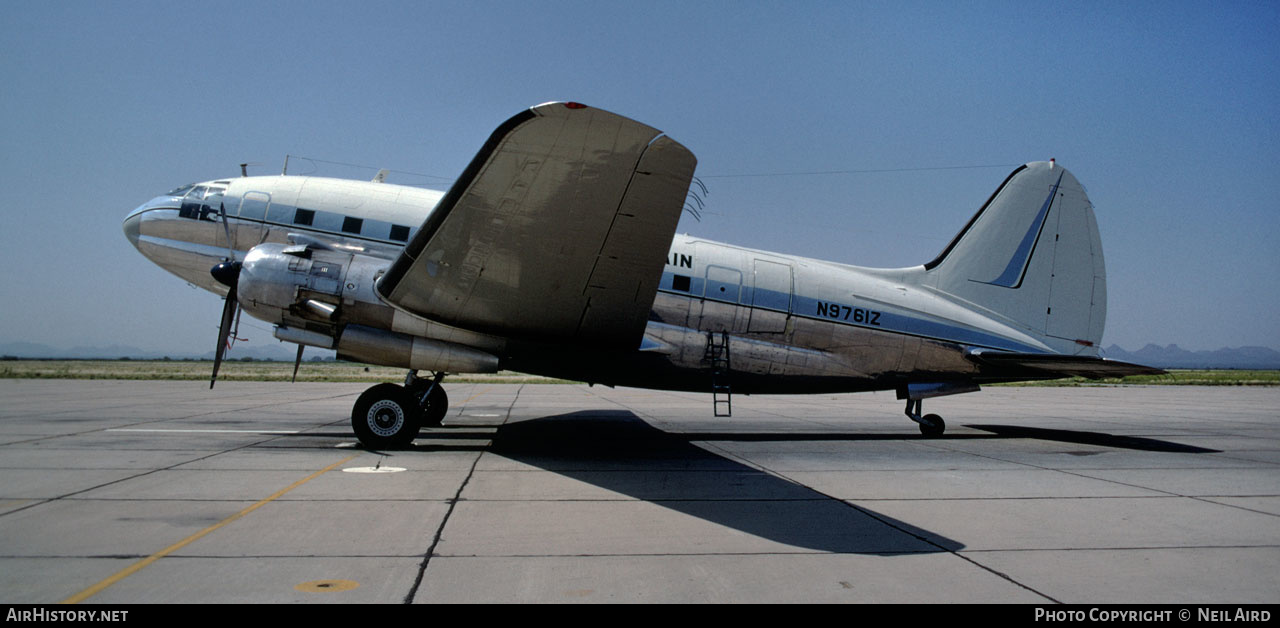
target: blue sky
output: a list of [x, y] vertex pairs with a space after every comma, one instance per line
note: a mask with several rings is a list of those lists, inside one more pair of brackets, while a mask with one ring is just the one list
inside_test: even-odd
[[[653, 124], [690, 148], [699, 158], [698, 174], [711, 190], [704, 219], [682, 221], [681, 231], [741, 245], [868, 266], [909, 266], [932, 260], [1016, 164], [1054, 157], [1083, 181], [1098, 212], [1110, 282], [1106, 344], [1176, 343], [1191, 350], [1256, 344], [1280, 349], [1280, 178], [1275, 167], [1280, 156], [1280, 2], [1027, 3], [981, 2], [492, 2], [153, 2], [11, 3], [0, 26], [1, 198], [8, 224], [0, 233], [7, 268], [1, 276], [0, 343], [20, 340], [60, 346], [121, 344], [177, 353], [213, 348], [221, 299], [191, 288], [138, 255], [121, 234], [120, 222], [130, 209], [177, 184], [235, 175], [241, 162], [257, 163], [251, 173], [277, 173], [286, 154], [429, 175], [393, 174], [389, 181], [447, 187], [496, 125], [523, 108], [550, 100], [577, 100]], [[369, 178], [374, 171], [318, 163], [317, 174]], [[300, 173], [313, 166], [296, 160], [289, 170]]]

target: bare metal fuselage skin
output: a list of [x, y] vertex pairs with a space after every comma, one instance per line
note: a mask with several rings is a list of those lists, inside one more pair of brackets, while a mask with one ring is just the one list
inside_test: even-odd
[[[210, 181], [181, 188], [138, 207], [125, 219], [124, 232], [143, 255], [186, 281], [221, 295], [227, 289], [212, 278], [210, 268], [232, 255], [245, 263], [239, 303], [250, 315], [277, 326], [280, 339], [337, 350], [341, 356], [368, 363], [451, 372], [490, 372], [499, 368], [605, 384], [709, 392], [712, 378], [707, 358], [708, 340], [726, 333], [732, 339], [731, 368], [735, 393], [847, 392], [903, 388], [914, 383], [969, 385], [1015, 378], [970, 359], [974, 349], [1051, 354], [1097, 355], [1094, 346], [1047, 337], [994, 312], [984, 312], [920, 283], [923, 268], [871, 269], [747, 249], [677, 234], [669, 250], [652, 252], [667, 259], [642, 342], [634, 351], [603, 351], [499, 336], [445, 325], [388, 305], [373, 287], [433, 209], [443, 193], [384, 183], [292, 176], [267, 176]], [[286, 249], [310, 242], [322, 243], [303, 257], [290, 257]]]

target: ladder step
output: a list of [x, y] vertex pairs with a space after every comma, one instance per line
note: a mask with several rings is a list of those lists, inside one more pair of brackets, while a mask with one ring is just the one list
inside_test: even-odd
[[732, 415], [730, 376], [731, 372], [729, 338], [727, 332], [721, 332], [718, 338], [715, 332], [708, 332], [707, 348], [704, 354], [704, 361], [709, 363], [711, 374], [711, 385], [713, 396], [713, 415], [717, 417], [727, 417]]

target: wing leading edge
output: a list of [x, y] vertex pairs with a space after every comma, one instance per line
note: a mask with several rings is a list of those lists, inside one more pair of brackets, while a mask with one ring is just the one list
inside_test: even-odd
[[571, 103], [547, 103], [517, 114], [496, 130], [376, 287], [392, 305], [443, 323], [518, 338], [561, 341], [629, 349], [638, 347], [696, 164], [694, 154], [656, 129], [606, 111]]

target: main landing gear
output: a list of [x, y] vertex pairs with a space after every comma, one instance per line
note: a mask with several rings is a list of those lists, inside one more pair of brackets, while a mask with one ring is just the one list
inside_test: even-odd
[[918, 399], [912, 400], [908, 398], [905, 412], [906, 416], [917, 423], [922, 434], [926, 436], [937, 436], [942, 434], [945, 430], [945, 422], [938, 414], [929, 414], [921, 416], [922, 408], [922, 400]]
[[432, 378], [419, 378], [416, 370], [411, 370], [406, 377], [404, 386], [386, 383], [373, 386], [360, 395], [352, 410], [352, 427], [357, 437], [365, 446], [375, 449], [399, 448], [408, 446], [423, 427], [439, 427], [448, 410], [448, 397], [441, 385], [445, 374], [437, 371]]

